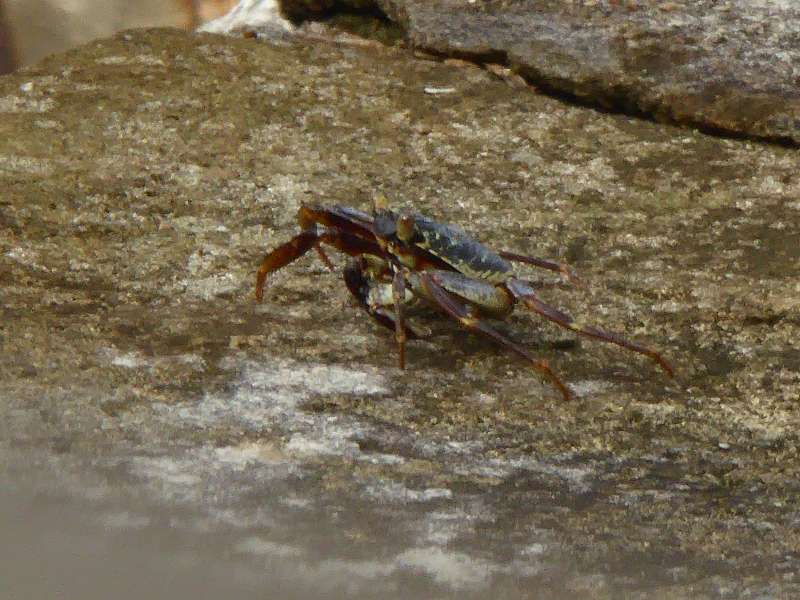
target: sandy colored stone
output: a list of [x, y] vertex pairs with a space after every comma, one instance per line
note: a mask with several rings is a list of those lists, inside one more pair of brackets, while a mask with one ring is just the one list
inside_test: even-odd
[[[514, 598], [537, 589], [551, 597], [789, 597], [800, 593], [797, 501], [800, 298], [800, 156], [791, 149], [707, 136], [694, 131], [581, 108], [513, 86], [482, 70], [411, 58], [405, 52], [322, 43], [268, 43], [155, 29], [119, 34], [0, 80], [0, 467], [4, 480], [85, 504], [121, 531], [161, 520], [268, 586], [271, 569], [291, 569], [312, 594], [358, 595]], [[375, 193], [446, 221], [463, 224], [491, 246], [568, 260], [588, 284], [585, 289], [546, 288], [541, 295], [572, 313], [661, 349], [679, 373], [673, 382], [638, 355], [573, 337], [520, 310], [502, 328], [551, 363], [577, 396], [570, 404], [515, 357], [433, 315], [418, 317], [433, 330], [432, 339], [409, 344], [407, 371], [398, 371], [393, 340], [353, 306], [340, 279], [311, 255], [271, 277], [263, 304], [253, 301], [254, 272], [264, 252], [294, 235], [294, 214], [302, 202], [338, 203], [368, 209]], [[553, 281], [545, 274], [522, 269], [526, 277]], [[134, 503], [130, 519], [112, 516]]]

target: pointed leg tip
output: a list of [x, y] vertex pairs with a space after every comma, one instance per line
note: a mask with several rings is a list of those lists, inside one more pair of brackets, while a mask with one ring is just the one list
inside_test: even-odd
[[563, 401], [568, 402], [572, 400], [573, 398], [571, 393], [567, 386], [556, 376], [551, 373], [550, 377], [552, 385], [561, 393]]
[[258, 302], [262, 302], [264, 287], [266, 279], [266, 275], [259, 272], [256, 277], [255, 288], [255, 297]]
[[674, 369], [671, 364], [658, 353], [652, 352], [650, 356], [666, 374], [668, 376], [671, 378], [675, 378], [675, 373]]
[[549, 365], [549, 361], [545, 359], [531, 361], [534, 367], [548, 377], [551, 383], [561, 394], [564, 401], [570, 401], [572, 398], [570, 391], [557, 375], [552, 370]]

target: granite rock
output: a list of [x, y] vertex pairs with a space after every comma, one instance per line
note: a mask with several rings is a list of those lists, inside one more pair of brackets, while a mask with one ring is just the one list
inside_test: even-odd
[[[538, 589], [549, 597], [790, 597], [800, 594], [798, 399], [800, 395], [800, 156], [793, 149], [719, 137], [568, 104], [508, 82], [468, 63], [417, 59], [400, 50], [297, 37], [276, 43], [152, 29], [133, 31], [86, 46], [0, 80], [0, 476], [7, 487], [74, 506], [102, 530], [142, 543], [168, 529], [203, 564], [227, 565], [252, 591], [278, 585], [288, 596], [516, 598]], [[584, 341], [520, 311], [498, 327], [551, 363], [577, 396], [568, 404], [519, 359], [431, 313], [416, 316], [433, 331], [430, 339], [409, 344], [407, 371], [397, 370], [394, 341], [353, 306], [340, 278], [309, 255], [271, 277], [263, 304], [253, 300], [254, 273], [264, 252], [294, 235], [297, 207], [309, 201], [368, 208], [376, 193], [445, 221], [462, 224], [491, 246], [570, 262], [587, 285], [576, 289], [530, 269], [520, 274], [542, 283], [542, 297], [574, 314], [659, 349], [673, 362], [678, 376], [671, 381], [639, 355]]]
[[[800, 9], [795, 2], [753, 2], [749, 0], [697, 0], [685, 1], [645, 0], [603, 0], [530, 2], [526, 0], [376, 0], [369, 5], [400, 25], [410, 46], [442, 56], [466, 58], [481, 63], [503, 63], [543, 90], [584, 104], [696, 127], [705, 131], [763, 139], [797, 145], [800, 138]], [[283, 13], [296, 20], [325, 17], [340, 11], [366, 10], [365, 2], [281, 0]]]

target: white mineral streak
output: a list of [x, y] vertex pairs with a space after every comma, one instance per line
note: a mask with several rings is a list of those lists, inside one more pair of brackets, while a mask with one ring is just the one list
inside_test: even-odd
[[247, 363], [242, 367], [241, 378], [233, 394], [208, 395], [198, 403], [190, 403], [179, 408], [165, 406], [162, 415], [185, 424], [191, 423], [201, 426], [212, 426], [227, 422], [237, 422], [241, 428], [259, 431], [266, 427], [278, 427], [284, 431], [287, 441], [283, 450], [288, 455], [306, 459], [327, 455], [339, 455], [362, 460], [362, 454], [354, 438], [363, 430], [358, 422], [345, 416], [313, 414], [302, 409], [301, 404], [315, 396], [341, 394], [380, 395], [388, 392], [383, 376], [375, 369], [352, 369], [342, 366], [289, 360], [268, 355], [262, 364]]
[[273, 30], [288, 32], [293, 31], [293, 26], [280, 16], [277, 5], [276, 0], [241, 0], [230, 12], [219, 18], [204, 24], [198, 28], [199, 31], [213, 33], [232, 33], [246, 29], [266, 28]]

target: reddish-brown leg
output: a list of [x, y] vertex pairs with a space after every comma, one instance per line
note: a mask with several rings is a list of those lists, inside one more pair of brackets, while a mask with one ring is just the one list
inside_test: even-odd
[[327, 230], [320, 233], [313, 229], [303, 231], [287, 242], [276, 248], [266, 255], [257, 273], [255, 294], [258, 301], [263, 299], [263, 289], [267, 275], [285, 266], [304, 255], [312, 248], [316, 247], [327, 266], [332, 269], [333, 265], [321, 249], [319, 245], [324, 244], [332, 245], [344, 253], [355, 256], [365, 254], [372, 254], [376, 256], [383, 256], [383, 252], [376, 242], [344, 232], [335, 230]]
[[405, 281], [403, 272], [399, 269], [393, 274], [392, 288], [392, 292], [395, 316], [395, 337], [398, 347], [399, 369], [405, 369], [405, 342], [406, 344], [404, 307], [405, 299]]
[[550, 368], [547, 361], [535, 358], [523, 348], [504, 336], [486, 323], [471, 315], [468, 306], [449, 293], [436, 282], [432, 275], [424, 272], [419, 274], [419, 280], [422, 285], [426, 297], [431, 300], [444, 312], [458, 321], [464, 327], [490, 338], [502, 346], [514, 352], [526, 360], [537, 370], [544, 374], [562, 394], [564, 400], [569, 400], [571, 396], [570, 392], [561, 380]]
[[534, 257], [522, 255], [505, 251], [501, 251], [497, 253], [503, 258], [510, 261], [528, 264], [555, 272], [559, 273], [564, 279], [573, 283], [580, 284], [581, 281], [576, 272], [568, 265], [564, 263], [557, 263]]
[[267, 275], [283, 267], [297, 259], [307, 252], [313, 247], [319, 243], [320, 235], [314, 230], [303, 231], [287, 242], [276, 248], [266, 255], [257, 273], [255, 294], [257, 301], [261, 301], [263, 297], [263, 289]]
[[331, 272], [335, 271], [335, 267], [330, 259], [325, 252], [321, 245], [317, 244], [316, 246], [316, 250], [319, 257], [323, 263]]
[[674, 371], [670, 364], [657, 352], [628, 340], [616, 333], [610, 332], [594, 326], [579, 324], [569, 315], [541, 301], [536, 295], [534, 290], [526, 283], [517, 279], [511, 279], [506, 284], [507, 289], [519, 300], [523, 302], [530, 309], [562, 327], [572, 330], [579, 334], [617, 345], [648, 357], [658, 364], [670, 377], [674, 376]]

